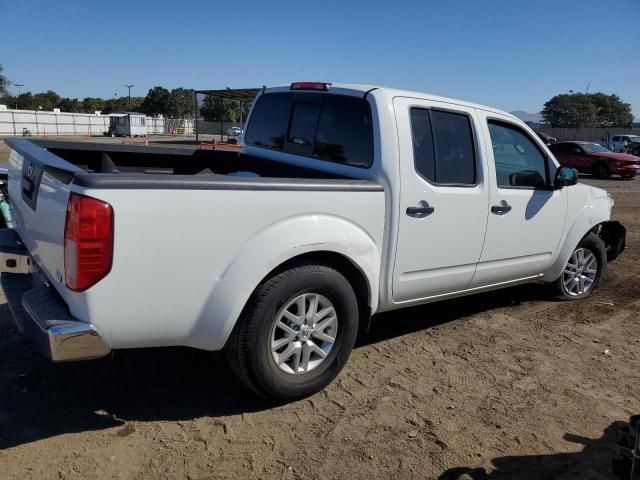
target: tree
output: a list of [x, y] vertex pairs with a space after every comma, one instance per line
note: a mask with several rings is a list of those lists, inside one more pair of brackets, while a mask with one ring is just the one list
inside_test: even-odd
[[33, 94], [34, 107], [35, 109], [47, 111], [51, 111], [56, 108], [61, 99], [59, 95], [55, 92], [51, 90], [48, 90], [45, 92]]
[[[199, 110], [203, 118], [208, 121], [227, 122], [233, 122], [235, 123], [240, 121], [239, 101], [225, 98], [207, 95], [205, 98]], [[247, 117], [250, 103], [246, 102], [243, 102], [243, 122]]]
[[107, 114], [119, 111], [130, 111], [135, 112], [140, 111], [142, 104], [144, 100], [144, 97], [131, 97], [131, 101], [129, 104], [129, 100], [128, 96], [120, 97], [106, 100], [102, 112], [105, 114]]
[[65, 98], [61, 98], [56, 107], [60, 109], [60, 111], [64, 112], [68, 112], [77, 113], [81, 112], [81, 104], [78, 99]]
[[9, 82], [6, 77], [2, 74], [3, 68], [1, 64], [0, 66], [0, 96], [4, 96], [8, 95], [8, 88]]
[[93, 113], [96, 111], [103, 111], [105, 104], [105, 100], [101, 98], [87, 97], [82, 100], [82, 111], [86, 113]]
[[170, 108], [171, 100], [171, 93], [165, 88], [158, 86], [156, 86], [149, 90], [140, 108], [142, 112], [148, 115], [157, 115], [161, 114], [166, 115]]
[[633, 121], [630, 104], [624, 102], [616, 95], [609, 95], [598, 92], [590, 94], [577, 93], [556, 95], [545, 103], [542, 113], [544, 120], [553, 127], [579, 128], [584, 127], [621, 127], [626, 128], [630, 127]]
[[169, 108], [167, 115], [173, 117], [185, 118], [192, 115], [194, 110], [193, 103], [193, 91], [181, 87], [171, 90], [171, 98]]
[[601, 92], [597, 92], [589, 95], [590, 98], [596, 109], [597, 121], [597, 126], [602, 127], [619, 127], [630, 128], [633, 121], [633, 116], [631, 110], [631, 105], [622, 101], [616, 94], [608, 95]]
[[561, 94], [555, 96], [544, 104], [542, 115], [545, 121], [553, 127], [563, 127], [570, 128], [591, 127], [595, 126], [597, 122], [597, 110], [589, 95], [578, 93], [573, 94]]
[[34, 102], [34, 97], [31, 92], [25, 92], [18, 96], [15, 100], [18, 109], [27, 110], [32, 110], [36, 108]]

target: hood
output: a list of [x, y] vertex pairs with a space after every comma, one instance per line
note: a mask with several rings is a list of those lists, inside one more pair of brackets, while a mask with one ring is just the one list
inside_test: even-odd
[[597, 153], [593, 153], [589, 155], [604, 158], [606, 158], [618, 161], [635, 162], [640, 162], [640, 157], [622, 153], [608, 152], [599, 152]]

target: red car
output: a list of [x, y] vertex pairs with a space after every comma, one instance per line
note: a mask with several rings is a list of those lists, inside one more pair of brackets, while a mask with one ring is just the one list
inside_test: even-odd
[[623, 178], [633, 178], [640, 170], [640, 157], [627, 154], [613, 152], [595, 142], [577, 141], [570, 142], [561, 142], [548, 146], [560, 164], [576, 168], [579, 172], [586, 173], [590, 173], [597, 178], [608, 178], [612, 175], [619, 175]]

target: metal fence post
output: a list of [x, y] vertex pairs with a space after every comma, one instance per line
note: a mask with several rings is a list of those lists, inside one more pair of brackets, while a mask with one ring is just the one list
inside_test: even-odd
[[13, 130], [15, 136], [16, 134], [17, 136], [17, 130], [15, 116], [15, 111], [12, 111]]

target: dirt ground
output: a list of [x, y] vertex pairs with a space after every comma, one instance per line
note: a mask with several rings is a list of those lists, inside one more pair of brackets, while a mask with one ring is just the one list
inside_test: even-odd
[[538, 286], [526, 286], [381, 315], [375, 319], [371, 333], [360, 340], [341, 376], [324, 391], [308, 399], [277, 407], [253, 398], [232, 376], [220, 354], [178, 349], [121, 352], [108, 359], [78, 364], [48, 364], [32, 352], [27, 342], [17, 335], [5, 304], [0, 312], [0, 479], [125, 479], [308, 478], [573, 479], [612, 479], [611, 463], [621, 422], [640, 410], [640, 250], [640, 179], [598, 181], [586, 176], [583, 182], [605, 188], [615, 197], [614, 215], [628, 228], [628, 247], [620, 259], [610, 265], [608, 279], [595, 296], [580, 302], [561, 302], [549, 298]]

